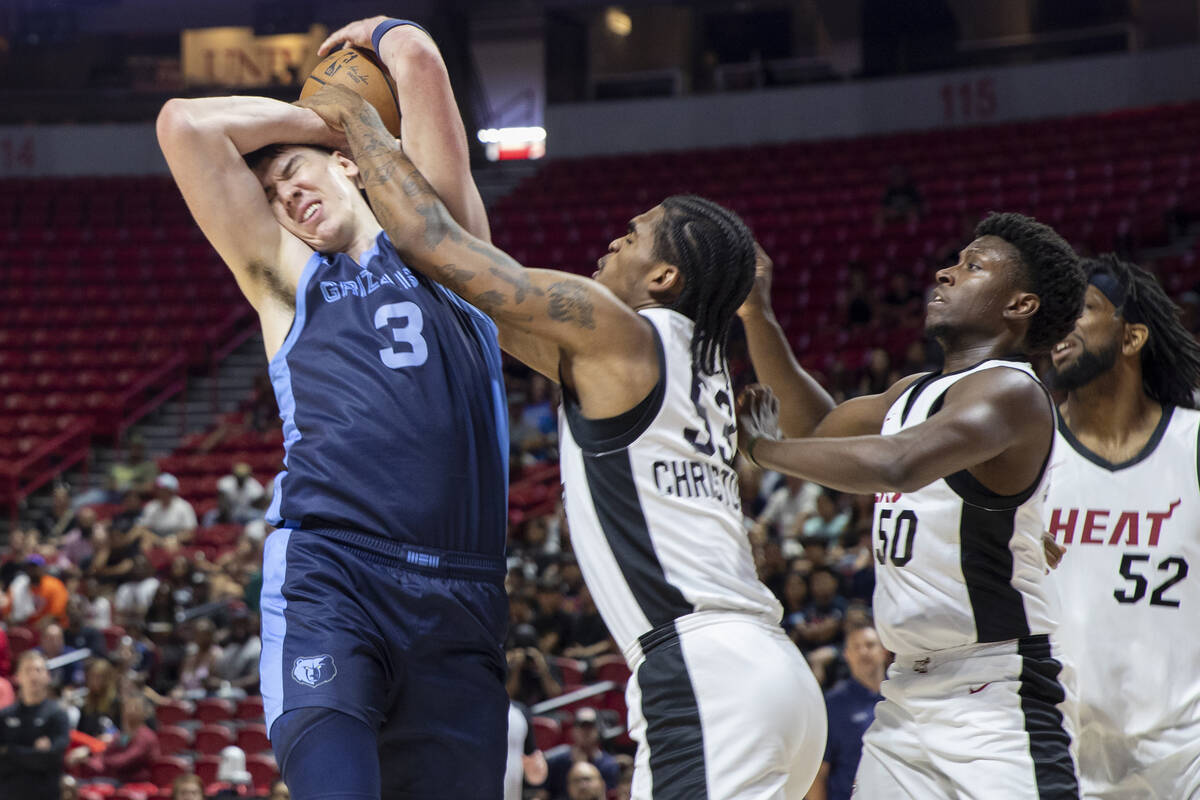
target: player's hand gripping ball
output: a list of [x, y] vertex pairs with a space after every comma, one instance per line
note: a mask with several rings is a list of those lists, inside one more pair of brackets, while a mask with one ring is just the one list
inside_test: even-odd
[[370, 50], [351, 46], [330, 53], [316, 66], [303, 85], [299, 99], [306, 100], [326, 86], [342, 86], [356, 93], [375, 108], [388, 131], [397, 138], [400, 134], [400, 114], [395, 86], [387, 71]]

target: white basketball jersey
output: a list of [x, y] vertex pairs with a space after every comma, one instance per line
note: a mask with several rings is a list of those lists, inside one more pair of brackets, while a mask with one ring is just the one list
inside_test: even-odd
[[726, 611], [749, 613], [778, 624], [783, 610], [773, 594], [758, 580], [741, 512], [737, 475], [732, 465], [736, 454], [736, 421], [731, 383], [726, 368], [710, 376], [693, 369], [691, 352], [694, 323], [676, 311], [659, 308], [638, 312], [653, 324], [659, 345], [661, 379], [650, 396], [630, 412], [609, 420], [584, 419], [574, 398], [565, 389], [560, 419], [560, 464], [571, 539], [583, 575], [607, 626], [628, 660], [636, 660], [640, 636], [695, 612]]
[[[918, 653], [978, 643], [997, 642], [1053, 632], [1056, 607], [1045, 588], [1045, 558], [1041, 542], [1043, 506], [1049, 472], [1044, 469], [1031, 488], [1018, 496], [1000, 496], [992, 493], [965, 470], [908, 493], [885, 493], [876, 495], [873, 538], [876, 562], [874, 605], [877, 628], [884, 646], [896, 653]], [[1018, 369], [1037, 379], [1030, 364], [1023, 362], [990, 360], [968, 369], [944, 375], [935, 373], [915, 381], [888, 410], [880, 433], [887, 436], [918, 425], [939, 410], [949, 387], [964, 377], [988, 369]], [[1050, 409], [1048, 395], [1045, 408], [1030, 409], [1030, 413], [1044, 413]]]
[[[1181, 747], [1200, 748], [1200, 581], [1188, 571], [1200, 566], [1200, 486], [1198, 482], [1200, 411], [1167, 406], [1150, 440], [1137, 456], [1121, 464], [1111, 464], [1082, 446], [1060, 420], [1053, 481], [1046, 507], [1046, 528], [1068, 551], [1051, 577], [1060, 592], [1062, 611], [1058, 640], [1077, 669], [1080, 704], [1080, 768], [1085, 778], [1098, 775], [1113, 778], [1147, 769]], [[1152, 742], [1172, 743], [1161, 754]]]

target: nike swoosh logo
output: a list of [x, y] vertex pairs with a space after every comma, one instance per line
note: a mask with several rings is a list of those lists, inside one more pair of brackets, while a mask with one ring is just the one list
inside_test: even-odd
[[976, 688], [969, 689], [969, 694], [975, 694], [981, 691], [990, 685], [990, 682], [982, 685]]

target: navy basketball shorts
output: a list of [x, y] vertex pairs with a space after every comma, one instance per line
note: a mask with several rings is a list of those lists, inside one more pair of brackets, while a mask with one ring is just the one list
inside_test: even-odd
[[[506, 663], [503, 648], [507, 614], [503, 559], [418, 548], [352, 531], [281, 529], [270, 535], [265, 547], [262, 619], [261, 687], [268, 731], [286, 711], [320, 706], [350, 715], [376, 731], [383, 797], [500, 799], [506, 759], [508, 699], [505, 687]], [[279, 752], [282, 742], [273, 742], [286, 779], [287, 752]]]

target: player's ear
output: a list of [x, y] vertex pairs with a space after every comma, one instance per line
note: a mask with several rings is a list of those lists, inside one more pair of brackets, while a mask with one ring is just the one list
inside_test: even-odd
[[1125, 355], [1133, 355], [1139, 353], [1149, 339], [1149, 331], [1146, 325], [1139, 323], [1125, 323], [1122, 344], [1122, 353]]
[[1035, 315], [1040, 307], [1040, 300], [1036, 294], [1029, 292], [1020, 292], [1014, 295], [1004, 310], [1004, 316], [1011, 320], [1029, 320]]
[[362, 181], [361, 173], [355, 162], [346, 155], [340, 151], [334, 151], [332, 155], [337, 165], [355, 185], [360, 190], [365, 188]]
[[685, 279], [681, 271], [677, 266], [659, 260], [651, 266], [647, 275], [647, 290], [651, 297], [660, 302], [668, 303], [678, 298], [684, 289]]

